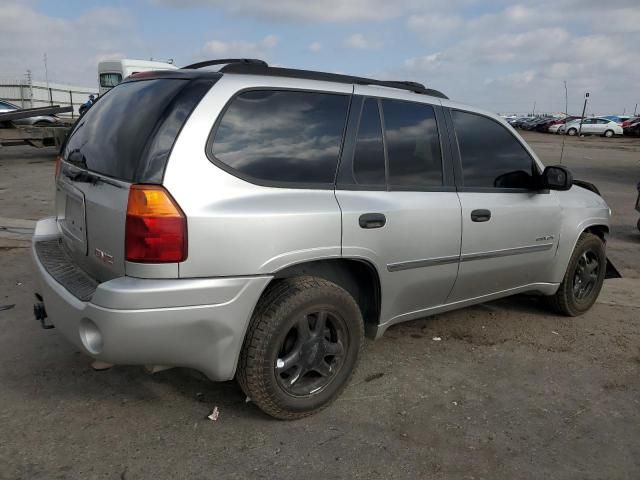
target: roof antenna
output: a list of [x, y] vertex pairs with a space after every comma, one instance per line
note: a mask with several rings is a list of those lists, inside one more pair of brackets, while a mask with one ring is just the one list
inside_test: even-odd
[[[568, 118], [568, 97], [567, 86], [567, 82], [568, 81], [564, 80], [565, 96], [565, 125], [566, 123], [566, 118]], [[562, 165], [563, 156], [565, 143], [566, 136], [566, 132], [564, 132], [562, 143], [560, 158], [560, 165]]]

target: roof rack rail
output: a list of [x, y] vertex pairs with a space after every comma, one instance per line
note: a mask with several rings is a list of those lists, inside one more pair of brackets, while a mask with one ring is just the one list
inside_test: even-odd
[[259, 61], [257, 62], [230, 62], [219, 70], [222, 73], [229, 73], [259, 75], [264, 75], [293, 78], [315, 80], [342, 83], [353, 83], [363, 85], [372, 85], [381, 86], [399, 89], [432, 96], [445, 99], [449, 98], [438, 90], [430, 89], [417, 82], [407, 81], [386, 81], [347, 75], [306, 70], [272, 67], [263, 62]]
[[259, 65], [264, 67], [268, 67], [268, 64], [264, 61], [259, 59], [243, 58], [231, 58], [229, 59], [220, 59], [204, 61], [195, 63], [181, 68], [182, 69], [196, 69], [203, 68], [209, 66], [225, 64], [236, 64], [255, 65]]

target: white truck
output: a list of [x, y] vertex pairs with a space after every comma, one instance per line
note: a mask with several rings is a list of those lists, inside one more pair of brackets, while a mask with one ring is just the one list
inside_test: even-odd
[[118, 84], [127, 77], [133, 74], [145, 71], [149, 71], [173, 69], [179, 68], [171, 63], [160, 61], [155, 61], [131, 59], [121, 59], [119, 60], [107, 60], [99, 62], [98, 67], [99, 94], [102, 95]]

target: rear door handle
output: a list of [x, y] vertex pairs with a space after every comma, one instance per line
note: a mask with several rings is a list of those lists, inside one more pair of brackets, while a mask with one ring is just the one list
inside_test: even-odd
[[474, 222], [486, 222], [490, 220], [491, 216], [491, 211], [486, 209], [476, 209], [478, 210], [473, 210], [471, 213], [471, 220]]
[[359, 224], [361, 228], [365, 229], [382, 228], [386, 223], [386, 218], [384, 214], [378, 213], [369, 213], [359, 216]]

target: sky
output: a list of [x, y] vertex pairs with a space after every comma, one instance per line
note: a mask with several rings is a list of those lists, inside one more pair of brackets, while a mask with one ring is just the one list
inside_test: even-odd
[[97, 62], [110, 58], [173, 59], [179, 67], [203, 59], [238, 57], [261, 58], [274, 65], [337, 72], [385, 79], [414, 80], [443, 92], [452, 99], [502, 113], [543, 112], [565, 111], [565, 79], [567, 83], [569, 114], [581, 111], [585, 92], [590, 92], [588, 114], [631, 114], [640, 99], [640, 0], [532, 0], [528, 1], [498, 0], [256, 0], [2, 0], [0, 8], [0, 79], [23, 78], [28, 68], [36, 81], [45, 79], [43, 56], [46, 52], [49, 81], [91, 87], [97, 86]]

